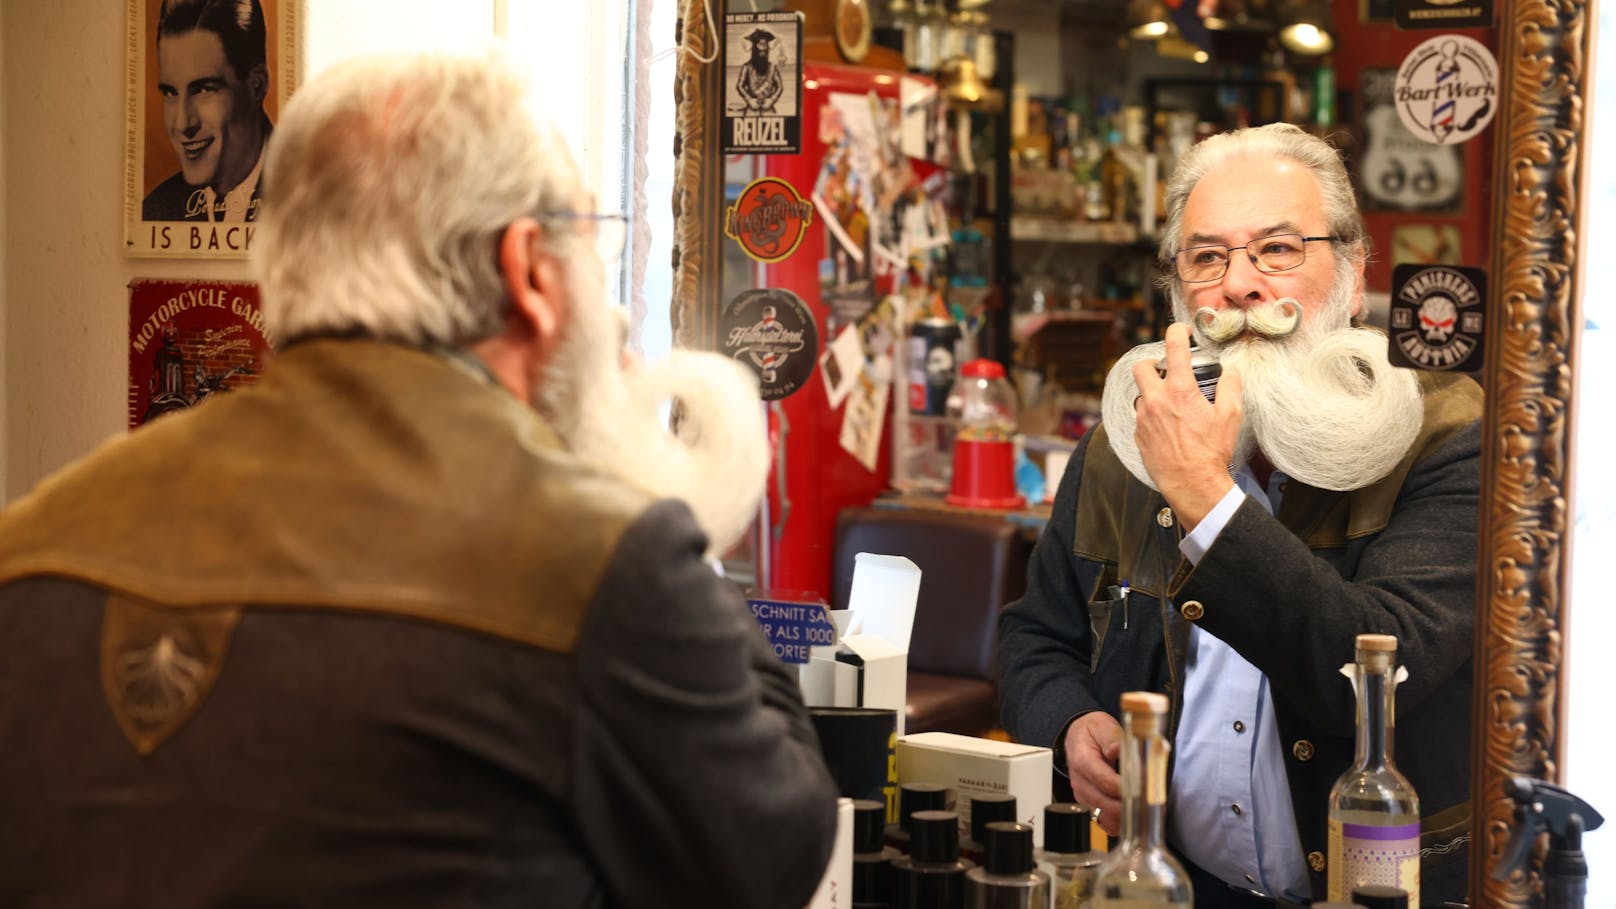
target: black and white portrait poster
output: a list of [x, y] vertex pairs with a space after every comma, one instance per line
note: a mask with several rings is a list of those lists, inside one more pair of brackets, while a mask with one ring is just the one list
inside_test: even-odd
[[724, 154], [796, 154], [801, 149], [802, 33], [800, 12], [770, 12], [766, 13], [730, 13], [725, 16], [724, 62], [725, 84], [721, 137]]
[[299, 0], [126, 0], [125, 250], [131, 255], [185, 258], [245, 258], [250, 248], [259, 206], [263, 151], [282, 106], [287, 102], [302, 69]]

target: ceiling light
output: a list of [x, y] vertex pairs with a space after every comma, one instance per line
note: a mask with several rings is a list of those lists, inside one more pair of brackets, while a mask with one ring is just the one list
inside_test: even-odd
[[1293, 0], [1283, 6], [1280, 17], [1282, 24], [1278, 37], [1281, 44], [1292, 53], [1304, 56], [1319, 56], [1333, 52], [1335, 45], [1329, 8], [1316, 0]]
[[1173, 30], [1169, 20], [1169, 12], [1162, 0], [1132, 0], [1129, 7], [1128, 33], [1131, 38], [1140, 39], [1157, 39], [1166, 35]]

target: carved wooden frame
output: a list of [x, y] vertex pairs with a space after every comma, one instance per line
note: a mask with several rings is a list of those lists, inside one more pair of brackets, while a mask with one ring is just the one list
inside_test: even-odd
[[[1513, 818], [1502, 782], [1515, 774], [1557, 781], [1562, 767], [1564, 705], [1560, 667], [1566, 611], [1576, 350], [1580, 323], [1581, 253], [1587, 150], [1583, 133], [1591, 94], [1592, 6], [1585, 0], [1504, 0], [1500, 5], [1500, 107], [1495, 123], [1495, 181], [1486, 374], [1487, 398], [1479, 543], [1470, 882], [1471, 904], [1480, 907], [1525, 907], [1534, 901], [1539, 887], [1535, 871], [1498, 883], [1488, 876], [1504, 847]], [[676, 346], [710, 348], [719, 309], [723, 157], [709, 142], [716, 135], [722, 86], [720, 62], [702, 63], [720, 50], [701, 0], [681, 0], [678, 62], [673, 326]], [[709, 0], [721, 21], [724, 0]]]
[[1536, 871], [1499, 882], [1489, 877], [1509, 837], [1514, 811], [1501, 786], [1514, 775], [1558, 781], [1563, 767], [1565, 704], [1561, 666], [1568, 610], [1574, 399], [1581, 312], [1582, 251], [1588, 151], [1584, 134], [1591, 96], [1592, 4], [1582, 0], [1511, 0], [1500, 7], [1500, 106], [1496, 123], [1491, 299], [1488, 303], [1487, 395], [1479, 540], [1470, 881], [1471, 905], [1486, 907], [1527, 906], [1539, 901]]

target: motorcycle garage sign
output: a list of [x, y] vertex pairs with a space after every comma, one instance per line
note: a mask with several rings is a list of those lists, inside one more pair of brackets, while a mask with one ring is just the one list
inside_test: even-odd
[[787, 258], [795, 251], [805, 235], [813, 217], [814, 205], [804, 199], [790, 183], [775, 177], [763, 177], [747, 185], [738, 196], [735, 203], [727, 208], [724, 226], [725, 235], [737, 241], [748, 256], [762, 263], [775, 263]]
[[164, 414], [194, 406], [209, 397], [254, 381], [271, 349], [263, 324], [257, 285], [249, 282], [137, 279], [130, 283], [128, 425], [131, 430]]
[[1407, 56], [1399, 68], [1395, 88], [1398, 115], [1409, 131], [1423, 141], [1441, 145], [1455, 145], [1469, 140], [1489, 125], [1497, 109], [1498, 66], [1492, 52], [1477, 40], [1462, 35], [1442, 34], [1424, 41]]
[[1473, 371], [1482, 365], [1486, 276], [1482, 269], [1462, 266], [1427, 266], [1403, 264], [1394, 268], [1391, 307], [1389, 317], [1390, 336], [1389, 359], [1396, 366], [1439, 371]]

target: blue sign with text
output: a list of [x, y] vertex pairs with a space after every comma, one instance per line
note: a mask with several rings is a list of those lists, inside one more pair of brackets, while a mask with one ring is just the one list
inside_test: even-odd
[[820, 603], [749, 597], [748, 604], [775, 653], [783, 662], [800, 664], [809, 662], [809, 647], [835, 645], [837, 638], [836, 627], [824, 605]]

